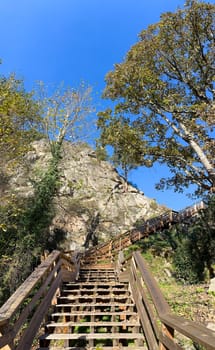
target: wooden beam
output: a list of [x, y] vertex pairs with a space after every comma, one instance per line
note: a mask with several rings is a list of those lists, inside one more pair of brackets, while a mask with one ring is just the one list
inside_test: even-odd
[[16, 311], [30, 293], [32, 290], [47, 272], [50, 268], [50, 265], [54, 263], [59, 257], [61, 252], [57, 251], [53, 251], [46, 260], [33, 271], [33, 272], [16, 291], [0, 309], [0, 325], [7, 323], [8, 320], [14, 315]]

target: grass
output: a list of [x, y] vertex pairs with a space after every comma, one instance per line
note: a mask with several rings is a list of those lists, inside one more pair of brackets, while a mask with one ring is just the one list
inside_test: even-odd
[[[215, 317], [214, 313], [215, 305], [215, 293], [211, 292], [208, 292], [208, 283], [192, 284], [183, 284], [178, 282], [174, 277], [174, 268], [171, 260], [171, 256], [166, 257], [161, 253], [158, 257], [153, 249], [148, 249], [142, 254], [147, 263], [161, 290], [173, 313], [191, 320], [202, 323], [206, 325], [210, 322], [215, 323]], [[125, 255], [130, 253], [141, 247], [134, 243], [125, 253]]]
[[147, 262], [150, 269], [159, 285], [160, 288], [165, 298], [170, 306], [172, 311], [178, 315], [199, 322], [206, 324], [209, 322], [215, 322], [214, 310], [215, 306], [215, 297], [214, 293], [208, 293], [208, 285], [205, 283], [195, 285], [193, 284], [188, 284], [184, 285], [177, 282], [174, 277], [174, 270], [171, 261], [167, 261], [165, 258], [158, 256], [159, 257], [154, 256], [148, 251], [142, 255]]

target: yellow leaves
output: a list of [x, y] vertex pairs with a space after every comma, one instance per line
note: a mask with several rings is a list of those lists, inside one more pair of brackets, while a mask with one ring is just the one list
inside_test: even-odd
[[94, 110], [91, 105], [92, 96], [91, 96], [92, 88], [83, 83], [76, 89], [62, 86], [56, 88], [52, 95], [49, 97], [48, 91], [42, 86], [43, 104], [43, 123], [46, 135], [49, 140], [51, 145], [55, 142], [59, 145], [62, 145], [63, 140], [68, 139], [74, 142], [80, 139], [85, 139], [90, 130], [92, 132], [93, 122], [89, 117]]
[[4, 231], [5, 233], [7, 231], [7, 227], [6, 224], [0, 224], [0, 229]]
[[32, 98], [32, 94], [25, 92], [22, 81], [16, 80], [12, 74], [9, 78], [0, 78], [0, 149], [0, 155], [1, 159], [8, 160], [18, 157], [25, 152], [32, 139], [35, 132], [34, 126], [39, 122], [39, 114], [38, 116], [39, 106]]

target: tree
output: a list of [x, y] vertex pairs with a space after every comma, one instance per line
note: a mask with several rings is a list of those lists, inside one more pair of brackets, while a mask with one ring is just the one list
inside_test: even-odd
[[[215, 110], [214, 101], [214, 78], [215, 74], [214, 59], [215, 5], [193, 0], [187, 0], [184, 9], [179, 9], [174, 13], [169, 12], [162, 15], [160, 21], [144, 30], [140, 34], [139, 40], [128, 52], [124, 62], [115, 65], [115, 69], [106, 75], [106, 88], [104, 92], [104, 97], [116, 101], [114, 111], [102, 112], [99, 116], [99, 126], [101, 130], [101, 141], [108, 146], [110, 142], [106, 136], [107, 130], [111, 132], [113, 120], [117, 121], [122, 124], [121, 132], [123, 136], [125, 124], [133, 130], [138, 137], [138, 142], [134, 145], [136, 149], [136, 154], [140, 153], [137, 164], [142, 165], [145, 161], [166, 163], [169, 167], [173, 177], [166, 179], [162, 179], [158, 187], [173, 186], [179, 191], [193, 183], [197, 185], [196, 195], [215, 190], [215, 179], [214, 156], [215, 152], [214, 131], [215, 121], [214, 114]], [[120, 150], [121, 154], [126, 153], [127, 148]], [[112, 137], [117, 139], [119, 135], [112, 133]], [[139, 147], [144, 144], [143, 149]]]
[[91, 115], [93, 111], [91, 104], [91, 94], [92, 90], [91, 87], [87, 86], [82, 82], [77, 89], [68, 87], [66, 88], [62, 86], [56, 89], [50, 97], [41, 83], [40, 92], [40, 101], [42, 101], [43, 109], [43, 120], [44, 132], [48, 139], [52, 149], [54, 145], [61, 147], [63, 141], [67, 140], [71, 142], [76, 142], [87, 137], [92, 131], [92, 120]]
[[1, 160], [7, 161], [19, 157], [25, 153], [32, 140], [39, 136], [39, 126], [41, 121], [40, 114], [40, 105], [34, 100], [32, 92], [26, 92], [24, 88], [23, 81], [18, 79], [13, 74], [8, 77], [0, 77], [0, 154]]
[[181, 240], [177, 242], [177, 248], [173, 257], [174, 264], [176, 268], [176, 276], [190, 282], [198, 282], [205, 279], [205, 271], [207, 271], [209, 278], [213, 278], [215, 275], [214, 267], [215, 259], [215, 223], [214, 219], [215, 215], [215, 196], [213, 195], [207, 199], [207, 207], [201, 211], [195, 221], [187, 225], [182, 224], [177, 227], [177, 233]]
[[[122, 172], [127, 182], [128, 180], [128, 175], [129, 171], [136, 168], [139, 163], [143, 162], [142, 158], [142, 154], [144, 154], [145, 148], [145, 143], [142, 139], [140, 143], [141, 135], [137, 129], [131, 128], [127, 122], [124, 117], [114, 118], [110, 116], [112, 110], [108, 110], [105, 112], [99, 112], [99, 119], [97, 125], [102, 131], [100, 139], [98, 143], [97, 147], [102, 147], [104, 148], [106, 144], [112, 146], [113, 152], [112, 156], [109, 158], [116, 167], [119, 167]], [[144, 165], [149, 166], [152, 164], [149, 160], [145, 160]]]

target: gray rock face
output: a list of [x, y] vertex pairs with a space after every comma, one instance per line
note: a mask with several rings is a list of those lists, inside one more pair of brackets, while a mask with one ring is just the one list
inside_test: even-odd
[[[95, 153], [88, 145], [84, 144], [73, 145], [68, 142], [64, 142], [62, 150], [62, 158], [59, 165], [60, 175], [60, 186], [58, 195], [54, 199], [54, 205], [56, 214], [50, 228], [50, 233], [56, 228], [65, 231], [67, 238], [62, 247], [65, 249], [73, 249], [91, 245], [97, 242], [103, 242], [118, 234], [131, 229], [137, 220], [142, 219], [146, 219], [164, 212], [167, 208], [160, 206], [153, 200], [148, 198], [141, 192], [127, 183], [109, 163], [105, 161], [99, 161], [96, 157]], [[26, 167], [19, 168], [16, 173], [11, 179], [10, 186], [23, 196], [29, 196], [33, 195], [33, 189], [30, 178], [36, 178], [46, 169], [51, 156], [49, 145], [45, 140], [40, 140], [32, 143], [32, 150], [26, 155], [25, 159]]]

